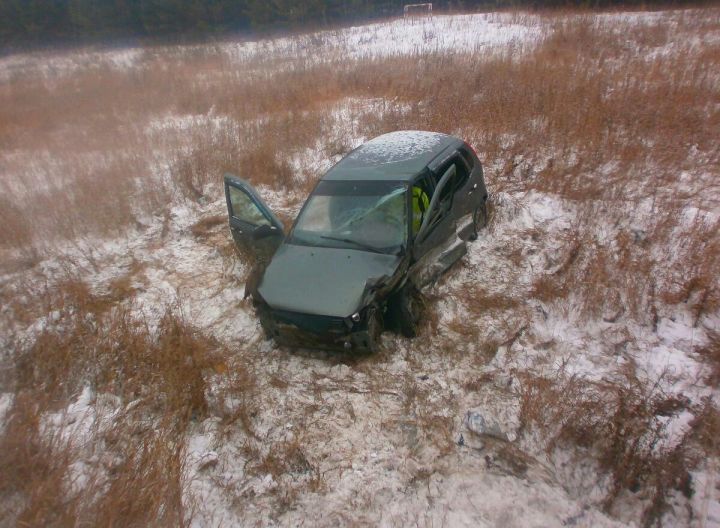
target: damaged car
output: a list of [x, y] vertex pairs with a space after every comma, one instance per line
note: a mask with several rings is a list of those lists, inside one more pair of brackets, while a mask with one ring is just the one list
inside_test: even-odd
[[224, 179], [231, 234], [241, 251], [255, 255], [255, 267], [246, 286], [267, 337], [284, 346], [365, 352], [376, 351], [382, 330], [393, 329], [410, 338], [417, 334], [424, 305], [422, 290], [436, 280], [466, 253], [466, 242], [475, 239], [487, 220], [487, 193], [481, 164], [474, 150], [460, 138], [434, 132], [402, 131], [382, 135], [359, 146], [336, 164], [319, 180], [288, 231], [248, 181], [227, 173]]

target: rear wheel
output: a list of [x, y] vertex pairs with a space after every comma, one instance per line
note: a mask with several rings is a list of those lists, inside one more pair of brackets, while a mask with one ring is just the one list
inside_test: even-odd
[[275, 336], [274, 326], [270, 315], [267, 309], [264, 305], [260, 303], [253, 299], [253, 304], [255, 308], [255, 312], [259, 319], [261, 324], [262, 329], [266, 339], [270, 340], [274, 338]]
[[474, 209], [472, 217], [473, 225], [473, 232], [470, 238], [472, 240], [476, 240], [478, 236], [480, 230], [487, 226], [487, 204], [484, 200], [484, 202]]
[[415, 337], [419, 332], [419, 325], [425, 306], [424, 298], [418, 289], [409, 282], [401, 288], [391, 301], [389, 305], [389, 310], [393, 320], [401, 334], [406, 337]]

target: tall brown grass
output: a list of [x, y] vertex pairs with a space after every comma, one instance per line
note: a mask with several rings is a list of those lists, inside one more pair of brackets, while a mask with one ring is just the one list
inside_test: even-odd
[[[148, 53], [143, 63], [128, 72], [91, 68], [50, 82], [21, 74], [3, 85], [0, 95], [6, 149], [50, 148], [50, 153], [104, 153], [106, 170], [83, 162], [79, 156], [69, 158], [58, 176], [66, 193], [53, 188], [39, 193], [5, 193], [16, 205], [15, 224], [29, 226], [18, 230], [3, 226], [3, 243], [55, 236], [74, 237], [88, 232], [113, 233], [132, 225], [140, 211], [167, 208], [167, 199], [136, 201], [149, 190], [137, 184], [152, 179], [153, 158], [143, 146], [147, 140], [143, 129], [149, 115], [213, 113], [231, 120], [215, 134], [204, 128], [168, 133], [180, 142], [170, 161], [170, 176], [188, 196], [197, 197], [205, 183], [216, 181], [224, 169], [243, 173], [252, 181], [292, 187], [295, 181], [286, 160], [292, 149], [309, 146], [327, 133], [327, 106], [348, 97], [374, 97], [410, 105], [401, 112], [390, 108], [377, 119], [365, 119], [363, 134], [372, 135], [400, 128], [422, 128], [460, 134], [471, 140], [489, 166], [519, 155], [536, 167], [535, 174], [519, 182], [517, 173], [504, 174], [494, 180], [495, 189], [536, 188], [574, 198], [611, 200], [634, 195], [653, 196], [673, 187], [678, 169], [693, 166], [689, 155], [693, 147], [708, 156], [704, 163], [717, 166], [713, 132], [720, 122], [713, 103], [718, 97], [712, 72], [719, 59], [717, 47], [709, 43], [699, 51], [680, 45], [671, 53], [646, 56], [665, 44], [680, 44], [684, 35], [701, 35], [718, 29], [714, 10], [671, 15], [678, 25], [671, 33], [665, 21], [634, 27], [629, 42], [615, 38], [617, 27], [589, 16], [544, 17], [542, 29], [546, 35], [539, 46], [487, 57], [474, 54], [421, 54], [413, 59], [383, 58], [315, 65], [300, 63], [279, 71], [239, 77], [218, 49], [184, 55], [181, 51]], [[603, 177], [591, 176], [611, 162], [615, 167]], [[37, 187], [36, 177], [27, 174], [27, 191]], [[45, 181], [55, 181], [55, 175], [48, 172]]]

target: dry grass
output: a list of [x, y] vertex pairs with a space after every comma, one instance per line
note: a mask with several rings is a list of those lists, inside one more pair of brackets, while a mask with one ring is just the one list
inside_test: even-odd
[[12, 411], [7, 420], [0, 441], [0, 504], [4, 513], [3, 517], [8, 524], [37, 526], [45, 524], [50, 525], [71, 525], [76, 518], [78, 506], [78, 497], [58, 492], [66, 487], [69, 476], [68, 468], [73, 459], [72, 448], [56, 436], [40, 434], [41, 407], [35, 394], [18, 394], [15, 398]]
[[226, 225], [228, 221], [227, 215], [214, 215], [212, 216], [202, 218], [191, 227], [191, 233], [196, 237], [202, 239], [206, 238], [220, 226]]
[[184, 443], [176, 427], [168, 427], [163, 424], [151, 430], [139, 428], [128, 420], [119, 421], [97, 441], [103, 443], [108, 451], [103, 464], [90, 465], [89, 482], [81, 482], [74, 465], [81, 457], [81, 447], [60, 432], [49, 432], [40, 427], [46, 402], [39, 402], [37, 395], [21, 394], [15, 401], [0, 442], [2, 453], [0, 457], [0, 489], [5, 521], [20, 526], [121, 525], [128, 526], [187, 526], [192, 518], [192, 504], [183, 499], [184, 475]]
[[[151, 524], [161, 526], [189, 526], [192, 519], [193, 507], [184, 496], [184, 453], [185, 447], [181, 436], [175, 428], [161, 426], [155, 434], [132, 435], [120, 449], [121, 462], [112, 468], [112, 475], [109, 479], [105, 492], [95, 497], [87, 511], [80, 518], [86, 517], [95, 525], [113, 526], [117, 525], [142, 527]], [[127, 435], [128, 431], [122, 431], [118, 434]]]
[[[638, 27], [632, 35], [638, 51], [614, 37], [614, 26], [590, 17], [545, 17], [543, 29], [548, 35], [537, 49], [518, 55], [507, 54], [494, 57], [422, 54], [414, 60], [386, 58], [312, 66], [304, 64], [270, 74], [237, 76], [220, 50], [148, 52], [138, 69], [127, 72], [91, 68], [47, 83], [21, 74], [2, 86], [0, 100], [7, 147], [31, 150], [40, 146], [71, 154], [62, 173], [65, 192], [42, 192], [37, 208], [24, 194], [8, 193], [21, 204], [22, 215], [12, 214], [19, 229], [6, 229], [0, 240], [6, 247], [26, 246], [28, 238], [72, 237], [91, 232], [112, 233], [134, 224], [141, 212], [155, 212], [166, 205], [166, 190], [138, 207], [137, 198], [158, 185], [143, 126], [149, 115], [206, 114], [210, 109], [225, 120], [214, 126], [199, 123], [186, 131], [172, 132], [178, 147], [168, 164], [170, 177], [183, 194], [197, 200], [225, 169], [236, 171], [254, 182], [290, 188], [297, 178], [287, 163], [287, 154], [312, 145], [328, 131], [327, 106], [347, 97], [377, 97], [393, 102], [379, 117], [365, 119], [359, 131], [368, 136], [400, 128], [430, 129], [460, 134], [472, 140], [488, 165], [520, 156], [539, 169], [530, 181], [519, 181], [512, 171], [494, 182], [494, 190], [522, 187], [554, 192], [573, 198], [612, 200], [636, 188], [648, 195], [677, 176], [677, 168], [686, 166], [691, 146], [711, 155], [710, 164], [718, 164], [713, 131], [720, 123], [720, 115], [712, 104], [719, 98], [712, 72], [720, 59], [716, 46], [708, 45], [700, 54], [687, 48], [647, 60], [644, 53], [684, 34], [698, 34], [718, 29], [712, 18], [698, 12], [677, 17], [679, 28], [671, 35], [663, 21]], [[618, 165], [607, 178], [591, 178], [586, 175], [612, 162]], [[83, 154], [106, 156], [99, 174], [95, 162], [84, 167]], [[628, 174], [646, 170], [650, 164], [655, 178], [627, 178]], [[28, 189], [36, 185], [29, 174]]]
[[246, 467], [247, 473], [263, 477], [270, 475], [277, 486], [273, 488], [271, 494], [275, 501], [275, 511], [280, 514], [293, 508], [301, 492], [322, 493], [326, 488], [325, 476], [320, 469], [320, 465], [309, 457], [311, 443], [305, 435], [307, 431], [303, 426], [303, 432], [288, 438], [270, 442], [266, 439], [261, 443], [254, 445], [246, 444], [245, 451], [251, 462]]
[[[205, 387], [202, 372], [215, 364], [214, 352], [222, 348], [217, 341], [197, 334], [174, 311], [169, 311], [151, 328], [149, 323], [135, 318], [129, 309], [118, 305], [119, 297], [93, 295], [82, 280], [72, 278], [58, 286], [48, 294], [54, 304], [55, 322], [39, 334], [33, 345], [23, 350], [21, 346], [15, 355], [15, 388], [16, 392], [40, 391], [52, 401], [66, 401], [79, 391], [83, 384], [89, 384], [99, 391], [115, 394], [128, 401], [140, 398], [165, 412], [173, 412], [186, 418], [206, 412]], [[128, 293], [113, 280], [114, 294], [123, 296]]]
[[716, 331], [710, 331], [708, 334], [709, 340], [707, 344], [699, 348], [698, 353], [710, 364], [710, 373], [706, 380], [709, 385], [717, 387], [720, 382], [720, 332]]
[[[93, 295], [83, 283], [74, 278], [47, 296], [57, 315], [27, 348], [17, 343], [10, 382], [15, 396], [0, 442], [0, 496], [10, 517], [20, 524], [43, 525], [88, 524], [142, 526], [151, 525], [184, 526], [191, 522], [193, 507], [185, 493], [184, 431], [189, 423], [202, 419], [208, 411], [207, 378], [227, 371], [219, 368], [229, 355], [220, 343], [190, 327], [172, 307], [159, 320], [150, 322], [136, 317], [115, 298]], [[94, 422], [88, 437], [81, 440], [61, 429], [48, 429], [48, 413], [61, 412], [85, 387], [91, 387], [97, 398], [115, 397], [120, 405], [109, 428]], [[88, 463], [84, 452], [102, 447], [108, 451], [101, 464], [90, 465], [89, 482], [77, 486], [74, 465], [78, 459]], [[242, 365], [235, 365], [233, 374], [244, 378], [243, 385], [229, 384], [235, 400], [253, 384]], [[244, 407], [234, 413], [252, 414]]]
[[[561, 371], [557, 379], [526, 376], [520, 386], [522, 428], [537, 427], [550, 439], [547, 450], [570, 445], [584, 448], [576, 456], [585, 457], [592, 453], [602, 469], [611, 476], [611, 486], [604, 500], [605, 509], [610, 510], [623, 491], [640, 492], [647, 501], [643, 516], [643, 525], [649, 526], [657, 522], [666, 510], [671, 492], [677, 489], [689, 497], [692, 493], [690, 471], [708, 455], [718, 455], [718, 444], [712, 438], [718, 433], [718, 410], [708, 403], [701, 407], [693, 406], [687, 400], [663, 393], [659, 388], [661, 380], [649, 386], [627, 372], [625, 379], [616, 383], [590, 383], [584, 379], [563, 376]], [[675, 416], [686, 410], [691, 411], [696, 417], [685, 432], [677, 439], [671, 439], [667, 418]]]
[[[528, 318], [527, 311], [517, 299], [500, 294], [494, 294], [486, 292], [474, 282], [467, 282], [455, 290], [454, 297], [455, 301], [460, 303], [461, 308], [459, 315], [450, 319], [445, 322], [447, 329], [460, 337], [461, 342], [465, 344], [477, 345], [476, 361], [482, 365], [490, 361], [496, 354], [499, 346], [506, 344], [508, 339], [513, 340], [518, 330]], [[501, 322], [500, 328], [494, 328], [492, 332], [488, 332], [488, 328], [479, 323], [483, 317], [492, 316], [494, 321]], [[464, 349], [456, 346], [453, 340], [447, 339], [446, 349], [462, 354]]]

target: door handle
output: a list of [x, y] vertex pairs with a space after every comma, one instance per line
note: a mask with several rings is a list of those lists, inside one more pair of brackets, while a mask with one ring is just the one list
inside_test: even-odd
[[471, 195], [477, 188], [477, 183], [475, 183], [472, 187], [470, 191], [469, 190], [468, 195]]

